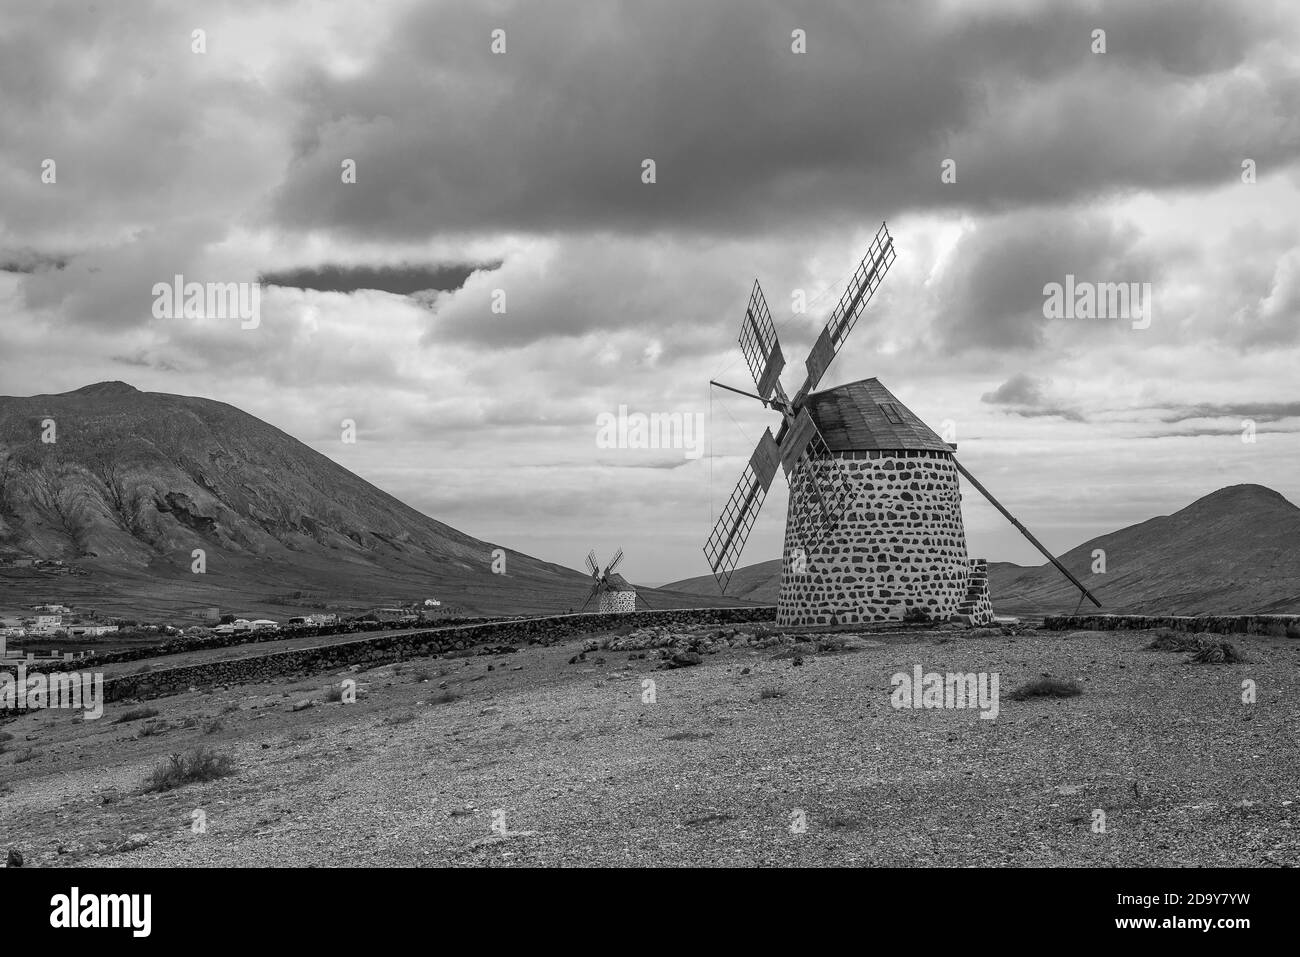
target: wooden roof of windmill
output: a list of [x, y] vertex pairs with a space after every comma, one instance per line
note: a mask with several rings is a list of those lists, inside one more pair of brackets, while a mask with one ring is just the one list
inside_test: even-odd
[[952, 452], [952, 448], [901, 402], [876, 378], [868, 378], [807, 396], [806, 407], [820, 430], [830, 451], [898, 451], [903, 450]]
[[619, 592], [626, 592], [635, 591], [635, 588], [622, 576], [617, 573], [610, 573], [601, 580], [601, 584], [604, 590]]

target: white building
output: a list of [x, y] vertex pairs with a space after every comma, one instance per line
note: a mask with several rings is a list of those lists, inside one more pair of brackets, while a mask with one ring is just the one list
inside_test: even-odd
[[77, 624], [68, 626], [67, 630], [70, 637], [95, 638], [118, 632], [118, 625]]
[[36, 616], [31, 630], [33, 634], [42, 635], [49, 635], [62, 628], [62, 615], [58, 614], [42, 614]]

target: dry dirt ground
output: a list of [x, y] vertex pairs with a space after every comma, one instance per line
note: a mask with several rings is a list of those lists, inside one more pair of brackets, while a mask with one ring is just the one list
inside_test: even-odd
[[[1186, 653], [1148, 651], [1146, 633], [1034, 633], [969, 637], [950, 631], [862, 636], [846, 651], [793, 658], [779, 647], [726, 649], [691, 667], [665, 671], [626, 652], [599, 651], [571, 664], [583, 641], [498, 655], [447, 657], [110, 705], [99, 722], [61, 711], [36, 712], [4, 723], [0, 759], [0, 849], [20, 847], [29, 866], [710, 865], [1229, 865], [1300, 866], [1300, 642], [1236, 635], [1248, 663], [1194, 664]], [[998, 673], [1001, 713], [984, 721], [976, 710], [901, 710], [890, 706], [891, 674], [925, 671]], [[145, 778], [169, 753], [206, 745], [234, 756], [233, 775], [158, 794], [143, 792]], [[1079, 681], [1082, 696], [1014, 701], [1009, 691], [1046, 674]], [[350, 676], [359, 684], [356, 704], [326, 701], [326, 690]], [[115, 723], [132, 707], [157, 708], [157, 717]], [[1254, 681], [1258, 700], [1244, 705], [1241, 685]], [[646, 678], [654, 681], [654, 702], [643, 702]]]

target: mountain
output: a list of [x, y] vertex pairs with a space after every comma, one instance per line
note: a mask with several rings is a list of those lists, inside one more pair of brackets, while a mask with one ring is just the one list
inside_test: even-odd
[[[210, 605], [236, 614], [278, 617], [324, 607], [353, 610], [433, 597], [472, 613], [556, 612], [580, 607], [591, 581], [582, 573], [504, 548], [506, 574], [492, 573], [494, 545], [472, 537], [415, 510], [278, 429], [230, 405], [203, 398], [141, 392], [122, 382], [104, 382], [59, 395], [0, 397], [0, 556], [66, 560], [85, 574], [55, 576], [11, 567], [0, 570], [0, 605], [10, 609], [40, 601], [59, 601], [116, 615], [152, 617]], [[647, 589], [654, 607], [728, 603]], [[192, 570], [195, 549], [203, 549], [207, 569], [201, 575]]]
[[[1158, 614], [1243, 613], [1300, 613], [1300, 508], [1269, 487], [1248, 484], [1225, 487], [1168, 516], [1161, 516], [1094, 539], [1060, 556], [1061, 562], [1094, 592], [1107, 611]], [[1050, 564], [1026, 568], [1008, 563], [990, 563], [990, 588], [996, 604], [1014, 614], [1037, 608], [1072, 609], [1079, 594]], [[1106, 573], [1092, 574], [1094, 550], [1105, 551]]]
[[[777, 602], [782, 561], [778, 558], [736, 568], [729, 582], [726, 594], [732, 597], [764, 604], [773, 604]], [[721, 592], [715, 579], [711, 574], [666, 584], [664, 588], [710, 596], [719, 596]]]
[[[1059, 558], [1103, 603], [1103, 611], [1154, 614], [1245, 613], [1300, 613], [1300, 509], [1274, 490], [1258, 485], [1236, 485], [1211, 493], [1169, 516], [1163, 516], [1090, 540]], [[1028, 567], [1002, 562], [989, 562], [990, 590], [996, 612], [1019, 615], [1037, 615], [1072, 611], [1078, 603], [1079, 592], [1049, 563]], [[736, 569], [727, 594], [764, 604], [776, 602], [781, 564], [779, 558]], [[719, 590], [711, 575], [665, 584], [667, 588], [717, 597]], [[1096, 549], [1105, 551], [1106, 573], [1092, 573]]]

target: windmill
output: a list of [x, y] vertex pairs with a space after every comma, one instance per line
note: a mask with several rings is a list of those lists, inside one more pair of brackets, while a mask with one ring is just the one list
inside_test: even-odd
[[592, 588], [580, 611], [584, 610], [593, 597], [598, 596], [598, 613], [629, 613], [634, 611], [637, 596], [635, 588], [620, 575], [614, 572], [623, 559], [623, 552], [620, 548], [602, 572], [596, 558], [594, 550], [590, 551], [586, 559], [586, 563], [593, 580]]
[[725, 505], [703, 549], [724, 593], [779, 466], [784, 472], [790, 489], [777, 616], [779, 625], [822, 625], [897, 620], [917, 608], [936, 621], [957, 616], [971, 624], [992, 619], [984, 561], [968, 559], [960, 507], [959, 475], [966, 478], [1097, 607], [1097, 599], [955, 459], [956, 444], [945, 442], [874, 377], [821, 392], [814, 391], [895, 259], [894, 240], [883, 223], [806, 359], [806, 379], [792, 398], [779, 381], [785, 361], [761, 287], [755, 280], [738, 339], [758, 394], [710, 381], [712, 385], [754, 398], [783, 416], [777, 434], [766, 428]]

